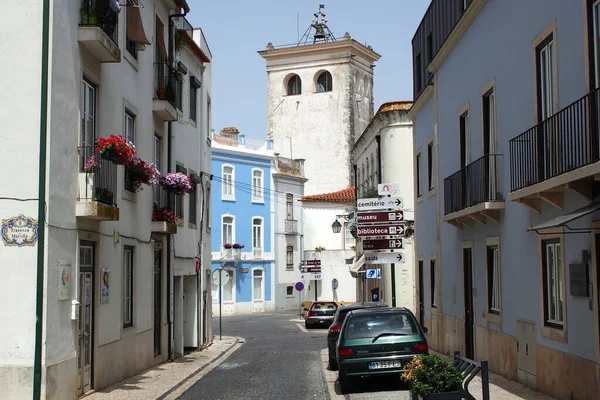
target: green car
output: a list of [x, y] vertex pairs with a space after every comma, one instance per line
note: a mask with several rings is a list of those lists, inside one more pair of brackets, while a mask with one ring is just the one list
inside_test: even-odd
[[428, 330], [420, 326], [414, 315], [408, 308], [391, 308], [387, 307], [355, 310], [348, 313], [342, 327], [336, 346], [336, 357], [339, 368], [339, 381], [342, 391], [346, 391], [351, 376], [363, 376], [387, 374], [396, 374], [399, 378], [406, 364], [415, 356], [427, 355], [429, 351], [425, 334]]

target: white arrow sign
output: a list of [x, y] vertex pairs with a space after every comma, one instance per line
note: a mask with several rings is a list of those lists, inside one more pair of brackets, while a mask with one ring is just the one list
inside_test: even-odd
[[389, 253], [380, 252], [378, 253], [365, 253], [365, 264], [380, 264], [401, 263], [405, 263], [405, 256], [403, 252], [399, 252]]
[[403, 201], [401, 197], [386, 197], [382, 198], [368, 198], [358, 199], [357, 203], [357, 207], [358, 211], [375, 210], [380, 210], [402, 208], [403, 206]]

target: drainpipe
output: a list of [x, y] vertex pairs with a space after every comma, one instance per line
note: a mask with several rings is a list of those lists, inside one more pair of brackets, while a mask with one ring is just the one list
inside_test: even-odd
[[[376, 138], [377, 146], [378, 168], [378, 183], [381, 184], [382, 182], [382, 167], [381, 144], [381, 136], [377, 134]], [[395, 275], [395, 264], [391, 262], [391, 287], [392, 303], [392, 307], [396, 307], [396, 298]]]
[[47, 142], [48, 100], [49, 52], [49, 25], [50, 21], [49, 12], [49, 2], [44, 1], [42, 8], [42, 40], [41, 73], [40, 114], [40, 135], [38, 177], [38, 232], [37, 255], [36, 294], [36, 311], [35, 342], [33, 376], [33, 400], [41, 399], [42, 365], [43, 316], [44, 282], [45, 227], [46, 223], [45, 209], [46, 195], [46, 164]]
[[382, 182], [382, 169], [381, 148], [381, 137], [382, 136], [378, 135], [374, 138], [376, 139], [377, 147], [378, 168], [378, 183], [381, 184]]
[[[168, 331], [168, 357], [170, 361], [174, 361], [174, 353], [173, 349], [174, 345], [173, 340], [173, 321], [171, 309], [172, 305], [171, 300], [171, 286], [172, 282], [171, 269], [172, 260], [171, 253], [172, 235], [167, 235], [167, 264], [166, 268], [167, 280], [167, 309]], [[173, 18], [185, 16], [189, 11], [189, 6], [183, 1], [184, 14], [173, 14], [169, 15], [169, 22], [168, 27], [169, 31], [168, 40], [168, 50], [170, 65], [173, 66], [174, 56], [173, 52], [174, 50], [174, 29]], [[167, 154], [167, 172], [172, 172], [172, 122], [168, 121]], [[169, 195], [169, 206], [172, 206], [172, 201], [173, 197]]]

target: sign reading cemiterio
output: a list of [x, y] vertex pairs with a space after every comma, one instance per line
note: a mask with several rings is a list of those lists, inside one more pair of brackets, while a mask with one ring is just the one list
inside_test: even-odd
[[395, 211], [393, 212], [369, 212], [357, 213], [357, 222], [360, 224], [372, 223], [387, 222], [399, 222], [404, 221], [404, 215], [403, 211]]
[[357, 211], [377, 210], [381, 210], [399, 208], [403, 208], [403, 202], [402, 198], [398, 197], [384, 197], [380, 198], [363, 198], [357, 200]]
[[382, 236], [404, 235], [404, 225], [374, 225], [372, 226], [357, 226], [357, 233], [359, 237]]

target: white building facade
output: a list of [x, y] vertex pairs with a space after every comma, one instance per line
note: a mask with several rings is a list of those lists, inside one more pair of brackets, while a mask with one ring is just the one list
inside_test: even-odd
[[[144, 1], [144, 8], [133, 5], [119, 7], [117, 2], [61, 0], [52, 2], [11, 4], [1, 22], [3, 38], [19, 31], [14, 15], [27, 15], [28, 25], [35, 27], [1, 43], [2, 55], [18, 54], [23, 68], [7, 62], [0, 67], [6, 80], [5, 92], [13, 101], [0, 112], [3, 121], [11, 121], [11, 115], [29, 115], [13, 128], [9, 125], [1, 136], [0, 181], [6, 189], [0, 202], [2, 241], [0, 245], [0, 266], [15, 271], [0, 286], [0, 310], [5, 324], [0, 335], [0, 387], [7, 398], [51, 397], [71, 400], [93, 389], [101, 389], [184, 352], [183, 347], [201, 347], [211, 340], [210, 325], [202, 324], [202, 315], [210, 315], [210, 302], [203, 303], [198, 292], [206, 290], [202, 267], [210, 268], [210, 252], [204, 243], [211, 236], [204, 230], [202, 216], [211, 203], [203, 200], [202, 186], [207, 186], [210, 164], [206, 140], [210, 118], [206, 100], [210, 93], [210, 51], [201, 34], [171, 15], [190, 11], [184, 0]], [[154, 163], [161, 173], [175, 172], [176, 164], [184, 169], [193, 190], [183, 194], [169, 195], [159, 186], [140, 183], [151, 175], [129, 164], [132, 147], [127, 146], [127, 160], [95, 148], [95, 140], [118, 134], [135, 145], [136, 166]], [[154, 202], [181, 216], [177, 224], [155, 221]], [[168, 29], [170, 21], [181, 23], [180, 30]], [[174, 35], [185, 45], [176, 49]], [[20, 79], [25, 71], [32, 79]], [[174, 54], [183, 65], [175, 64]]]

